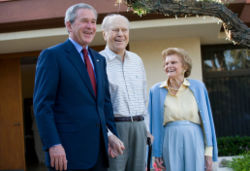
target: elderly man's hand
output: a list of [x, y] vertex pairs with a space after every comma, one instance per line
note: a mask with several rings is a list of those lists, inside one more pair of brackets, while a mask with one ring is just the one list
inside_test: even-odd
[[49, 153], [51, 162], [50, 163], [52, 168], [54, 168], [55, 170], [64, 171], [62, 170], [67, 170], [67, 163], [66, 154], [64, 149], [62, 145], [60, 144], [58, 145], [56, 145], [49, 148]]
[[123, 152], [125, 149], [125, 147], [122, 141], [114, 135], [110, 135], [108, 136], [109, 144], [108, 151], [110, 156], [113, 158], [117, 157], [119, 155], [123, 154]]
[[147, 137], [151, 138], [150, 139], [151, 144], [153, 144], [154, 139], [153, 135], [148, 132], [147, 133]]

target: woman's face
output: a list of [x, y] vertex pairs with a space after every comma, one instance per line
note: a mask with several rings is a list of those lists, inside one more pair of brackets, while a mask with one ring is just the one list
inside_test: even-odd
[[181, 76], [184, 76], [183, 72], [184, 70], [182, 62], [180, 57], [176, 54], [174, 54], [166, 56], [165, 61], [164, 69], [166, 73], [169, 78], [177, 78]]

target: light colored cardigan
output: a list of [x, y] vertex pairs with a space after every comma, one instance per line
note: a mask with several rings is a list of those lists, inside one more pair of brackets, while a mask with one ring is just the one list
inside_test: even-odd
[[[153, 156], [158, 157], [162, 157], [162, 147], [164, 132], [163, 120], [164, 118], [164, 103], [166, 96], [168, 92], [166, 88], [159, 86], [163, 83], [161, 82], [160, 82], [156, 84], [150, 89], [148, 109], [150, 116], [150, 130], [153, 136], [154, 136], [153, 151]], [[208, 94], [205, 86], [201, 81], [189, 79], [187, 80], [191, 83], [189, 87], [190, 89], [193, 93], [195, 97], [198, 107], [201, 118], [202, 126], [204, 131], [204, 135], [206, 142], [206, 146], [213, 146], [213, 161], [217, 161], [218, 157], [218, 153], [216, 137], [211, 108], [210, 105]]]

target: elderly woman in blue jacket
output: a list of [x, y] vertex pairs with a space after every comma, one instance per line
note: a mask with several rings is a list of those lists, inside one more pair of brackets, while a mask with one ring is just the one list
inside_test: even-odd
[[200, 81], [186, 78], [190, 75], [192, 66], [191, 59], [185, 50], [178, 48], [170, 48], [163, 50], [162, 54], [164, 61], [164, 69], [167, 76], [167, 80], [156, 84], [150, 89], [149, 101], [150, 127], [152, 133], [154, 137], [153, 150], [153, 155], [158, 168], [166, 169], [168, 171], [212, 171], [212, 161], [217, 161], [218, 155], [216, 137], [210, 104], [207, 91], [204, 84]]

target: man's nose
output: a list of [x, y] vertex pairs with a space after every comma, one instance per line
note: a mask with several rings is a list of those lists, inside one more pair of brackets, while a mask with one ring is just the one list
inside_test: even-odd
[[118, 35], [124, 34], [123, 33], [122, 29], [119, 29], [118, 31]]

